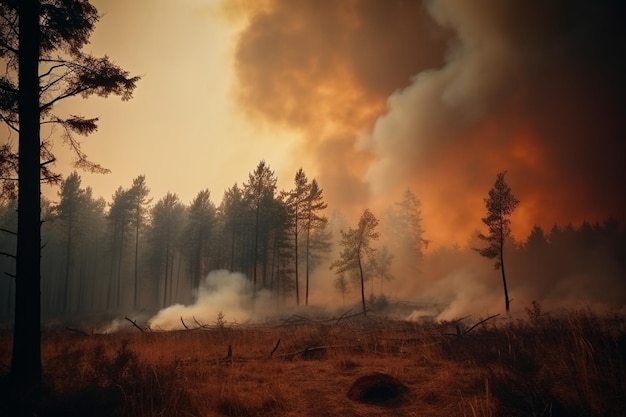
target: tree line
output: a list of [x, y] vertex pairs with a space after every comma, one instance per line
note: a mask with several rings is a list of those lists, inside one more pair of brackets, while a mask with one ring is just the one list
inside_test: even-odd
[[[268, 289], [283, 303], [294, 297], [295, 305], [308, 304], [311, 272], [330, 251], [331, 239], [322, 188], [315, 179], [309, 180], [302, 168], [295, 174], [293, 189], [277, 191], [277, 178], [265, 161], [261, 161], [242, 185], [235, 184], [225, 191], [220, 204], [216, 206], [208, 189], [199, 191], [189, 204], [182, 202], [177, 194], [170, 192], [155, 202], [149, 196], [150, 192], [145, 176], [139, 175], [128, 188], [119, 187], [112, 196], [110, 202], [94, 197], [90, 187], [84, 187], [79, 174], [75, 171], [61, 182], [58, 193], [58, 203], [42, 200], [42, 309], [44, 317], [67, 317], [91, 314], [157, 310], [176, 302], [189, 302], [191, 293], [211, 270], [224, 269], [241, 272], [250, 278], [254, 290]], [[8, 256], [15, 250], [16, 203], [15, 199], [5, 199], [0, 208], [0, 251]], [[2, 315], [9, 316], [13, 308], [11, 279], [4, 279]], [[14, 257], [6, 256], [1, 259], [3, 270], [10, 274], [14, 273]]]

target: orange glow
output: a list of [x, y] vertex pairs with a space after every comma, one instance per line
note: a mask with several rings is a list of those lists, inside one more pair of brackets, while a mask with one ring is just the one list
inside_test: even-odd
[[[561, 43], [576, 42], [552, 25], [554, 9], [528, 8], [523, 1], [496, 5], [486, 2], [474, 7], [452, 0], [430, 2], [428, 8], [418, 2], [334, 2], [271, 0], [160, 2], [141, 0], [125, 5], [99, 0], [94, 2], [103, 16], [89, 46], [95, 54], [107, 54], [133, 74], [144, 75], [133, 100], [125, 104], [115, 100], [77, 100], [59, 105], [58, 111], [102, 117], [99, 131], [84, 141], [84, 151], [95, 161], [114, 171], [106, 177], [82, 173], [83, 183], [94, 188], [94, 194], [108, 199], [118, 186], [128, 187], [134, 177], [144, 174], [155, 199], [173, 190], [186, 202], [207, 186], [218, 203], [225, 189], [244, 180], [262, 158], [276, 171], [280, 187], [289, 188], [298, 167], [320, 182], [330, 208], [357, 217], [366, 207], [381, 215], [409, 187], [421, 201], [424, 227], [432, 244], [465, 243], [482, 225], [484, 200], [499, 171], [508, 171], [507, 180], [521, 202], [513, 218], [513, 236], [522, 242], [534, 224], [547, 229], [556, 223], [599, 221], [610, 215], [626, 220], [623, 186], [623, 111], [610, 66], [597, 73], [586, 55], [575, 56], [576, 48], [563, 52], [548, 50], [544, 39], [549, 35]], [[71, 172], [69, 151], [58, 145], [58, 170], [65, 174]], [[521, 25], [513, 16], [534, 16], [543, 13], [537, 28]], [[56, 190], [47, 190], [47, 196], [56, 199]]]

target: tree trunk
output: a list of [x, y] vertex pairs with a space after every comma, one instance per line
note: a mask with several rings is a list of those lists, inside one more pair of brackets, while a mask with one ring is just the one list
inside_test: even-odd
[[501, 244], [500, 253], [500, 263], [503, 283], [505, 302], [505, 310], [508, 316], [509, 313], [510, 307], [510, 301], [508, 295], [507, 283], [506, 280], [504, 264], [503, 250], [503, 246]]
[[305, 305], [308, 306], [309, 294], [309, 269], [310, 247], [310, 228], [311, 220], [309, 216], [307, 227], [306, 236], [305, 260], [306, 281], [305, 300]]
[[299, 286], [299, 258], [298, 253], [299, 249], [298, 244], [298, 212], [296, 208], [295, 217], [295, 226], [294, 239], [295, 253], [294, 251], [295, 257], [295, 261], [294, 265], [295, 269], [295, 279], [296, 301], [298, 307], [300, 305]]
[[169, 251], [169, 231], [168, 229], [166, 241], [165, 265], [165, 277], [164, 282], [163, 299], [163, 303], [162, 308], [165, 308], [167, 305], [167, 295], [168, 285], [169, 263], [169, 256], [170, 258]]
[[260, 209], [258, 205], [257, 205], [255, 213], [255, 230], [254, 241], [253, 264], [253, 294], [256, 295], [257, 287], [257, 272], [258, 250], [258, 246], [259, 224], [259, 211]]
[[19, 71], [18, 75], [19, 89], [18, 98], [20, 131], [19, 138], [18, 220], [15, 317], [11, 374], [12, 380], [20, 385], [39, 386], [41, 382], [41, 332], [40, 249], [41, 240], [40, 217], [40, 126], [38, 69], [40, 28], [39, 23], [39, 2], [35, 0], [23, 0], [18, 2], [19, 18]]
[[357, 254], [357, 256], [359, 269], [361, 286], [361, 295], [362, 301], [363, 315], [366, 316], [366, 307], [364, 291], [364, 274], [362, 266], [360, 252], [360, 247], [357, 253]]
[[135, 261], [134, 276], [134, 292], [133, 307], [136, 311], [138, 303], [138, 258], [139, 236], [139, 224], [140, 220], [138, 215], [136, 218], [135, 251], [135, 256], [134, 263]]
[[62, 311], [64, 314], [68, 313], [69, 293], [70, 289], [69, 285], [70, 277], [70, 271], [72, 252], [71, 254], [72, 244], [73, 213], [70, 212], [69, 222], [68, 226], [67, 235], [66, 258], [63, 299]]
[[126, 231], [125, 227], [126, 219], [124, 218], [122, 222], [122, 226], [120, 240], [120, 244], [118, 269], [117, 273], [116, 304], [116, 311], [119, 312], [120, 310], [121, 288], [121, 277], [123, 256], [124, 244], [124, 235]]

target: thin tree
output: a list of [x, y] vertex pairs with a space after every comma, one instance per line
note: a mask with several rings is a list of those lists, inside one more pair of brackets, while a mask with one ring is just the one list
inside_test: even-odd
[[301, 167], [295, 175], [294, 184], [294, 188], [290, 191], [286, 193], [286, 203], [288, 210], [293, 239], [295, 291], [296, 295], [296, 305], [300, 305], [299, 276], [300, 250], [299, 243], [301, 236], [303, 224], [307, 219], [305, 209], [310, 192], [311, 187], [304, 172]]
[[510, 309], [510, 300], [508, 295], [508, 291], [504, 263], [504, 247], [506, 239], [510, 236], [511, 231], [510, 224], [511, 224], [510, 217], [518, 205], [519, 201], [512, 193], [511, 189], [505, 180], [506, 171], [498, 174], [494, 186], [489, 192], [488, 196], [485, 200], [487, 216], [481, 220], [488, 228], [488, 235], [480, 233], [477, 238], [487, 242], [488, 247], [475, 249], [480, 255], [490, 259], [496, 259], [494, 266], [496, 270], [500, 268], [503, 282], [506, 314], [508, 314]]
[[113, 196], [110, 205], [108, 216], [109, 226], [112, 234], [111, 249], [111, 265], [109, 286], [107, 294], [107, 306], [109, 306], [112, 300], [113, 277], [114, 273], [115, 260], [117, 256], [116, 294], [115, 298], [116, 302], [116, 308], [120, 308], [121, 290], [121, 280], [124, 255], [127, 243], [126, 238], [130, 231], [130, 223], [132, 215], [130, 198], [128, 190], [124, 190], [122, 187], [118, 187]]
[[83, 214], [87, 202], [86, 191], [81, 188], [81, 179], [77, 172], [75, 171], [62, 182], [59, 193], [60, 201], [58, 205], [55, 209], [62, 226], [65, 230], [65, 274], [62, 289], [63, 293], [61, 306], [63, 313], [67, 313], [69, 308], [70, 299], [69, 295], [71, 290], [70, 282], [70, 278], [72, 266], [75, 257], [73, 251], [75, 245], [74, 241], [80, 231], [79, 226], [80, 218]]
[[[220, 220], [222, 235], [230, 240], [230, 261], [228, 266], [230, 271], [235, 271], [236, 251], [238, 246], [242, 246], [241, 237], [241, 233], [244, 228], [245, 222], [245, 215], [244, 198], [242, 189], [236, 183], [230, 188], [225, 191], [218, 210], [218, 216]], [[242, 260], [243, 254], [239, 254], [239, 271], [243, 271], [243, 264]]]
[[[305, 279], [306, 283], [305, 292], [305, 305], [308, 306], [311, 263], [311, 258], [314, 256], [313, 251], [313, 246], [320, 251], [328, 251], [330, 248], [328, 241], [324, 241], [322, 232], [328, 224], [328, 219], [324, 216], [322, 216], [318, 213], [327, 208], [327, 204], [323, 200], [323, 191], [314, 178], [311, 183], [310, 190], [305, 202], [304, 210], [305, 224], [304, 222], [305, 234], [305, 259], [306, 263], [305, 268], [306, 275]], [[314, 235], [319, 238], [312, 246], [312, 236]]]
[[152, 200], [148, 198], [150, 191], [145, 182], [145, 175], [140, 175], [134, 179], [131, 187], [128, 191], [128, 197], [130, 201], [130, 208], [132, 214], [130, 218], [130, 225], [134, 227], [135, 231], [134, 270], [134, 287], [133, 308], [137, 310], [138, 300], [138, 263], [140, 230], [146, 221], [147, 217], [148, 206]]
[[185, 248], [189, 254], [190, 262], [190, 268], [192, 275], [192, 289], [198, 289], [201, 280], [208, 272], [208, 261], [211, 239], [215, 239], [213, 235], [216, 221], [216, 209], [211, 199], [210, 191], [206, 189], [199, 192], [193, 200], [187, 210], [187, 216], [188, 220], [187, 225], [183, 234], [185, 241]]
[[98, 58], [82, 52], [82, 47], [87, 44], [99, 17], [95, 8], [86, 0], [22, 0], [0, 2], [0, 57], [6, 69], [5, 74], [0, 76], [0, 120], [19, 134], [18, 152], [18, 222], [15, 319], [11, 369], [11, 377], [15, 382], [38, 386], [41, 382], [41, 345], [40, 248], [41, 242], [40, 219], [40, 189], [41, 155], [51, 155], [43, 164], [53, 160], [50, 143], [41, 140], [40, 131], [41, 124], [56, 124], [62, 127], [65, 140], [76, 154], [76, 166], [102, 172], [103, 168], [88, 161], [73, 134], [91, 134], [97, 127], [97, 118], [89, 119], [74, 115], [64, 119], [51, 113], [56, 103], [69, 97], [98, 95], [105, 97], [111, 94], [119, 95], [124, 99], [130, 99], [138, 78], [132, 77], [105, 57]]
[[410, 189], [406, 189], [402, 196], [402, 200], [394, 204], [387, 213], [388, 227], [384, 229], [390, 231], [386, 236], [393, 253], [396, 257], [396, 264], [400, 272], [404, 275], [414, 276], [419, 273], [420, 265], [424, 256], [424, 250], [427, 248], [428, 242], [424, 237], [425, 233], [422, 226], [421, 206], [421, 202]]
[[368, 268], [371, 272], [373, 278], [378, 278], [380, 281], [380, 296], [384, 296], [383, 287], [384, 281], [391, 281], [395, 278], [391, 271], [391, 265], [394, 258], [387, 246], [384, 246], [378, 250], [374, 256], [372, 256], [371, 261], [368, 265]]
[[345, 274], [339, 274], [335, 280], [334, 280], [333, 284], [336, 291], [341, 294], [343, 307], [345, 307], [345, 297], [349, 292], [349, 288], [348, 281], [345, 276]]
[[[150, 238], [153, 255], [153, 264], [161, 269], [163, 278], [163, 282], [162, 307], [169, 305], [172, 301], [174, 278], [174, 263], [180, 230], [184, 220], [185, 212], [185, 208], [183, 204], [175, 193], [168, 192], [165, 196], [155, 203], [151, 210], [151, 216], [152, 222], [150, 230]], [[158, 292], [159, 282], [155, 283], [156, 289], [155, 293], [158, 297]]]
[[267, 242], [268, 227], [269, 223], [274, 201], [277, 179], [274, 173], [266, 163], [262, 160], [257, 166], [253, 173], [250, 173], [248, 182], [243, 185], [243, 194], [254, 219], [254, 237], [252, 257], [253, 289], [257, 291], [259, 261], [263, 260], [263, 276], [265, 279], [266, 273], [266, 252], [268, 241]]
[[364, 288], [366, 279], [365, 272], [365, 263], [373, 256], [374, 250], [371, 246], [371, 243], [379, 238], [379, 233], [375, 231], [379, 221], [367, 208], [360, 218], [357, 229], [349, 228], [347, 232], [341, 231], [342, 240], [340, 244], [343, 248], [341, 253], [339, 259], [331, 264], [330, 269], [334, 269], [340, 275], [347, 272], [356, 273], [360, 281], [361, 297], [364, 317], [366, 314], [365, 289]]

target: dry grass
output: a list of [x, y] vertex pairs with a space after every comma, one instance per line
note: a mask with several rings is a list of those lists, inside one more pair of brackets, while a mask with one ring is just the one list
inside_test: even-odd
[[[626, 352], [625, 319], [619, 316], [600, 318], [589, 312], [572, 312], [558, 318], [542, 313], [538, 305], [534, 305], [525, 321], [489, 321], [461, 337], [450, 332], [456, 327], [441, 323], [419, 324], [376, 319], [344, 320], [338, 323], [301, 322], [271, 326], [238, 326], [168, 332], [141, 333], [135, 329], [122, 333], [88, 336], [66, 332], [43, 334], [43, 357], [47, 390], [35, 401], [28, 401], [26, 409], [39, 416], [226, 416], [235, 417], [258, 416], [468, 416], [626, 416]], [[359, 377], [379, 372], [389, 375], [401, 383], [404, 391], [401, 400], [384, 405], [362, 403], [347, 398], [348, 390]], [[10, 333], [0, 336], [0, 373], [6, 374], [10, 356]], [[16, 397], [0, 393], [3, 409], [19, 406]]]

